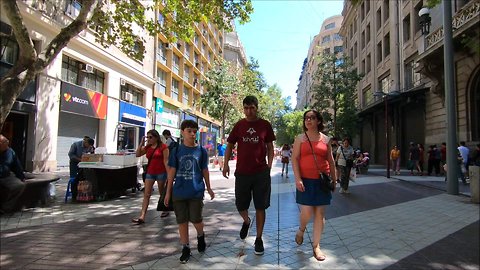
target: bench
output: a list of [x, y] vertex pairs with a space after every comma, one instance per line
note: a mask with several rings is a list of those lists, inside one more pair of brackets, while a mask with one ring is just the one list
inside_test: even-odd
[[25, 173], [25, 185], [26, 183], [25, 189], [23, 193], [18, 200], [16, 209], [22, 209], [24, 205], [27, 208], [33, 208], [37, 206], [40, 201], [42, 207], [46, 205], [49, 197], [49, 193], [50, 183], [58, 181], [60, 179], [57, 175], [50, 173]]

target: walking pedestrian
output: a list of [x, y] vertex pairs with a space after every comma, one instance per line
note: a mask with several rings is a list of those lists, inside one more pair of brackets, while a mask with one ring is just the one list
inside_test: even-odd
[[[167, 164], [169, 156], [169, 151], [167, 145], [163, 143], [157, 130], [153, 129], [147, 132], [147, 137], [143, 136], [136, 150], [136, 156], [139, 157], [146, 155], [148, 162], [146, 170], [144, 192], [141, 212], [139, 217], [132, 219], [132, 222], [136, 224], [141, 224], [145, 223], [145, 217], [147, 212], [154, 183], [157, 182], [159, 193], [161, 195], [165, 186], [165, 182], [167, 175]], [[165, 217], [169, 215], [169, 212], [163, 212], [160, 217]]]
[[443, 169], [446, 164], [446, 143], [444, 142], [442, 142], [440, 150], [441, 156], [440, 165], [442, 172], [443, 175], [446, 175], [446, 173]]
[[288, 144], [284, 144], [281, 151], [282, 159], [281, 158], [282, 166], [282, 171], [281, 176], [285, 175], [284, 174], [284, 170], [286, 170], [286, 178], [290, 178], [288, 176], [288, 168], [289, 162], [291, 155], [291, 150], [289, 145]]
[[316, 110], [309, 110], [304, 113], [303, 124], [304, 134], [297, 135], [293, 147], [292, 164], [295, 177], [296, 191], [296, 201], [300, 206], [300, 225], [295, 237], [295, 242], [299, 245], [303, 244], [304, 234], [307, 225], [313, 215], [314, 219], [313, 228], [313, 240], [312, 245], [313, 251], [313, 255], [317, 260], [322, 261], [326, 258], [320, 247], [320, 242], [324, 227], [325, 221], [325, 211], [326, 205], [330, 205], [332, 195], [330, 191], [323, 191], [320, 187], [320, 172], [330, 175], [332, 184], [335, 185], [337, 178], [330, 140], [330, 138], [321, 132], [324, 128], [322, 115]]
[[237, 122], [233, 128], [227, 140], [227, 149], [225, 155], [225, 161], [224, 168], [222, 172], [224, 177], [228, 178], [230, 171], [228, 163], [232, 154], [233, 147], [237, 144], [237, 162], [235, 174], [235, 201], [237, 209], [243, 219], [243, 223], [240, 233], [240, 238], [244, 239], [247, 237], [251, 221], [248, 211], [253, 194], [253, 200], [256, 213], [256, 228], [257, 233], [255, 243], [255, 255], [263, 255], [264, 251], [264, 247], [262, 237], [266, 214], [266, 209], [270, 206], [271, 184], [271, 180], [270, 173], [272, 165], [274, 152], [273, 141], [276, 139], [271, 124], [266, 120], [259, 118], [257, 114], [258, 108], [258, 99], [254, 96], [246, 96], [243, 101], [243, 106], [245, 118]]
[[416, 146], [418, 147], [419, 155], [419, 160], [418, 162], [420, 170], [420, 175], [423, 175], [424, 166], [425, 154], [424, 148], [423, 144], [420, 144], [420, 143]]
[[208, 165], [208, 157], [206, 149], [195, 143], [196, 136], [198, 129], [198, 125], [195, 121], [189, 120], [184, 120], [181, 124], [181, 134], [183, 138], [183, 144], [179, 145], [177, 149], [171, 153], [168, 163], [169, 168], [166, 195], [163, 203], [168, 206], [171, 195], [173, 200], [173, 206], [179, 231], [180, 241], [182, 245], [182, 254], [180, 258], [180, 263], [187, 263], [191, 255], [191, 251], [189, 243], [189, 235], [188, 222], [192, 223], [197, 233], [197, 250], [201, 253], [205, 251], [206, 247], [203, 218], [202, 212], [203, 208], [203, 200], [205, 191], [205, 187], [212, 201], [215, 196], [210, 184]]
[[223, 137], [220, 144], [218, 144], [217, 148], [218, 154], [217, 152], [217, 157], [220, 170], [221, 171], [223, 167], [224, 163], [224, 157], [226, 149], [225, 139]]
[[353, 166], [353, 162], [354, 150], [352, 146], [351, 147], [351, 142], [350, 138], [346, 137], [343, 140], [342, 145], [337, 149], [336, 159], [340, 168], [341, 173], [340, 180], [340, 187], [341, 185], [340, 193], [350, 194], [349, 187], [350, 171]]
[[415, 144], [414, 142], [410, 142], [409, 155], [409, 162], [411, 162], [413, 166], [410, 166], [410, 173], [411, 175], [415, 175], [413, 172], [414, 169], [416, 169], [419, 175], [422, 175], [420, 166], [419, 165], [420, 153], [419, 149]]
[[458, 149], [460, 153], [463, 160], [463, 165], [465, 169], [464, 172], [468, 175], [469, 154], [470, 152], [469, 148], [464, 145], [466, 145], [465, 141], [461, 141], [459, 146]]

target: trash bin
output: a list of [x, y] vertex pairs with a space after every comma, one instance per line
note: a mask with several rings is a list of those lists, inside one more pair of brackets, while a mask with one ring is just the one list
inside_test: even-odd
[[480, 190], [479, 188], [480, 168], [479, 166], [469, 166], [469, 171], [470, 187], [471, 197], [471, 201], [478, 204], [480, 200], [479, 196]]

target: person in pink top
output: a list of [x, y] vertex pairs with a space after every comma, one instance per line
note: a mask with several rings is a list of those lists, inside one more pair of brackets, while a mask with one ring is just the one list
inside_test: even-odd
[[320, 242], [325, 222], [325, 206], [330, 204], [332, 197], [331, 191], [326, 192], [321, 189], [320, 184], [320, 173], [325, 173], [330, 176], [333, 187], [337, 180], [337, 178], [330, 140], [330, 138], [321, 132], [324, 127], [323, 122], [323, 118], [319, 112], [315, 110], [309, 110], [304, 113], [303, 124], [304, 133], [297, 136], [293, 145], [292, 164], [295, 178], [296, 190], [296, 201], [300, 206], [300, 225], [294, 239], [299, 246], [303, 243], [303, 236], [307, 226], [312, 216], [314, 217], [313, 230], [313, 240], [312, 244], [314, 257], [321, 262], [327, 258], [320, 248]]
[[[148, 161], [148, 165], [146, 169], [145, 184], [144, 195], [140, 217], [132, 219], [132, 222], [136, 224], [142, 224], [145, 222], [145, 218], [154, 184], [156, 180], [157, 182], [160, 195], [165, 187], [165, 181], [167, 177], [167, 171], [166, 171], [169, 155], [169, 150], [166, 144], [162, 143], [158, 131], [152, 129], [147, 132], [147, 137], [144, 136], [136, 150], [136, 156], [138, 157], [146, 155]], [[169, 212], [162, 213], [162, 217], [167, 216]], [[146, 146], [145, 143], [145, 138], [146, 140]]]
[[233, 147], [237, 144], [237, 162], [235, 174], [235, 201], [237, 209], [244, 221], [240, 233], [240, 239], [246, 239], [251, 222], [248, 214], [248, 210], [253, 196], [253, 200], [256, 211], [256, 223], [257, 233], [255, 243], [255, 255], [263, 255], [264, 251], [262, 236], [266, 214], [266, 210], [270, 205], [271, 183], [270, 171], [272, 166], [274, 151], [273, 141], [276, 139], [271, 124], [267, 121], [257, 116], [258, 106], [258, 99], [254, 96], [248, 96], [244, 98], [243, 103], [245, 118], [236, 123], [231, 132], [227, 140], [228, 144], [225, 154], [225, 160], [224, 167], [222, 171], [224, 177], [228, 178], [230, 171], [228, 163], [232, 154]]

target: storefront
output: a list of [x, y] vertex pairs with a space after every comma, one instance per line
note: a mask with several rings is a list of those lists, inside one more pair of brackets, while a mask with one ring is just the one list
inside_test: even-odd
[[168, 103], [164, 103], [160, 98], [156, 98], [155, 121], [155, 128], [161, 135], [164, 130], [169, 130], [174, 138], [177, 140], [180, 138], [179, 119], [179, 114], [176, 108]]
[[57, 167], [65, 167], [69, 165], [69, 159], [68, 154], [71, 144], [77, 141], [82, 140], [84, 136], [88, 136], [96, 140], [99, 134], [99, 120], [105, 120], [107, 112], [107, 96], [95, 91], [89, 90], [83, 88], [66, 82], [61, 82], [61, 89], [60, 108], [57, 143]]
[[119, 122], [117, 126], [117, 150], [135, 151], [142, 137], [145, 136], [146, 131], [145, 128], [146, 128], [147, 112], [145, 108], [126, 102], [120, 101], [119, 108]]

